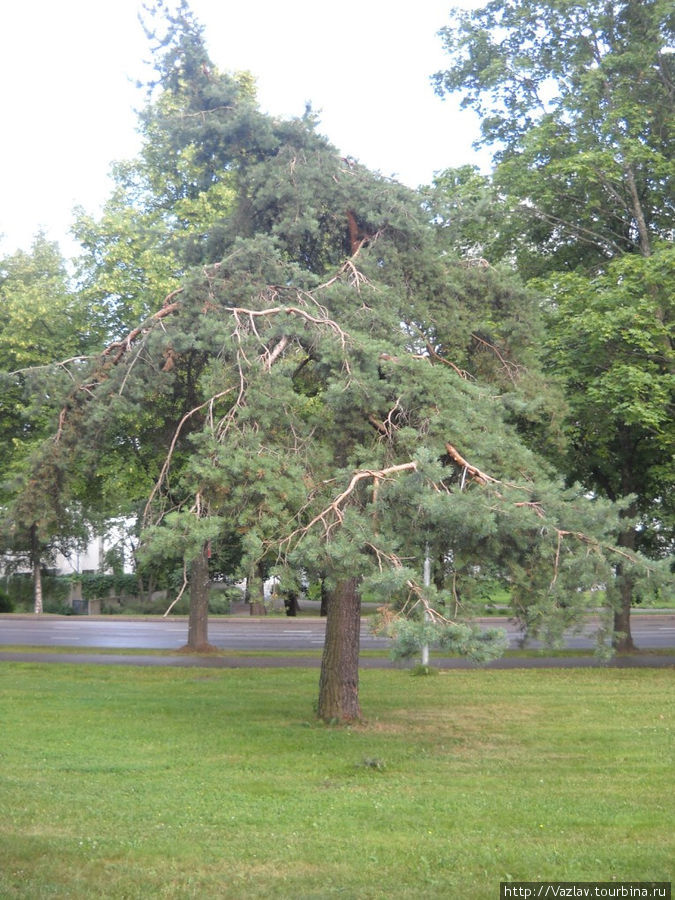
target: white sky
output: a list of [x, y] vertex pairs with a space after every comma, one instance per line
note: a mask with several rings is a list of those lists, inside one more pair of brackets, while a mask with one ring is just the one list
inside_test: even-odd
[[[321, 116], [320, 130], [346, 155], [414, 187], [430, 181], [435, 171], [478, 160], [471, 146], [479, 128], [473, 114], [459, 111], [459, 99], [435, 97], [429, 76], [447, 64], [437, 32], [446, 23], [451, 5], [478, 6], [482, 0], [399, 0], [366, 0], [361, 4], [329, 3], [319, 0], [192, 0], [191, 7], [204, 27], [206, 40], [213, 62], [223, 71], [250, 70], [257, 79], [259, 102], [264, 111], [280, 116], [302, 115], [307, 100]], [[110, 162], [134, 156], [138, 148], [135, 110], [144, 104], [142, 93], [134, 86], [150, 53], [137, 17], [142, 0], [5, 0], [0, 33], [0, 107], [3, 119], [0, 153], [0, 254], [27, 247], [40, 227], [69, 255], [78, 249], [67, 238], [76, 203], [95, 214], [110, 190]]]

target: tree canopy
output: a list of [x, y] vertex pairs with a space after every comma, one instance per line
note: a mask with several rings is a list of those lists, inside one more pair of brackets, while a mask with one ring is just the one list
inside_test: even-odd
[[494, 0], [478, 10], [457, 13], [441, 34], [452, 65], [434, 78], [438, 92], [462, 92], [462, 105], [475, 109], [481, 119], [482, 143], [495, 147], [495, 183], [512, 201], [505, 237], [525, 274], [597, 265], [622, 253], [633, 252], [649, 255], [654, 240], [672, 238], [673, 207], [672, 112], [675, 101], [675, 65], [672, 51], [675, 18], [668, 0], [591, 0], [580, 5], [556, 0], [505, 2]]

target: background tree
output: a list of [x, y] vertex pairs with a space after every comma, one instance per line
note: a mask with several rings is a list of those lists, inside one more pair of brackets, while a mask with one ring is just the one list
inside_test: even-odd
[[506, 3], [496, 0], [473, 12], [456, 12], [441, 33], [453, 67], [434, 76], [438, 92], [462, 91], [462, 104], [476, 110], [481, 118], [482, 144], [495, 146], [495, 185], [511, 199], [512, 226], [506, 237], [524, 275], [583, 266], [588, 269], [625, 252], [649, 255], [653, 240], [671, 235], [673, 217], [671, 137], [675, 76], [672, 52], [674, 21], [672, 6], [663, 0], [568, 3], [558, 0]]
[[[660, 0], [569, 4], [555, 1], [506, 3], [497, 0], [476, 11], [455, 13], [442, 35], [453, 65], [434, 77], [438, 92], [461, 91], [464, 105], [476, 109], [482, 120], [482, 143], [495, 146], [493, 186], [503, 205], [488, 246], [495, 257], [514, 260], [520, 273], [546, 297], [549, 335], [545, 359], [550, 372], [562, 377], [569, 402], [567, 472], [593, 489], [613, 498], [635, 496], [627, 505], [621, 544], [660, 554], [672, 547], [672, 433], [666, 423], [672, 420], [673, 349], [672, 338], [672, 259], [673, 197], [672, 118], [675, 78], [672, 50], [675, 21], [671, 5]], [[618, 567], [616, 621], [617, 647], [631, 650], [630, 603], [637, 598], [635, 585]], [[469, 205], [480, 216], [480, 195], [475, 189]]]
[[[88, 352], [97, 338], [85, 306], [70, 284], [65, 263], [56, 244], [37, 234], [29, 251], [19, 250], [0, 261], [0, 431], [3, 452], [0, 461], [0, 535], [9, 567], [27, 563], [33, 573], [35, 613], [42, 613], [41, 569], [59, 551], [67, 553], [85, 539], [86, 531], [80, 517], [67, 510], [59, 494], [44, 495], [39, 485], [34, 491], [28, 461], [34, 459], [47, 435], [52, 431], [61, 398], [72, 383], [68, 370], [81, 368]], [[61, 483], [60, 469], [51, 470], [49, 479]]]

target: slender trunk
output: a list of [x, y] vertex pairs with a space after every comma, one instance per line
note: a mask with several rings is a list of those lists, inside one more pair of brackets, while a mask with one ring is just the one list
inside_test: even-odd
[[325, 721], [349, 722], [361, 718], [358, 694], [360, 622], [361, 604], [357, 578], [348, 578], [338, 583], [329, 594], [325, 641], [322, 659], [319, 691], [318, 716]]
[[207, 652], [215, 649], [208, 641], [208, 618], [209, 578], [207, 549], [205, 545], [201, 553], [192, 561], [190, 568], [190, 602], [187, 643], [183, 649], [193, 652]]
[[[631, 574], [625, 571], [625, 567], [619, 563], [616, 574], [618, 597], [618, 603], [614, 611], [614, 637], [613, 644], [616, 651], [620, 653], [629, 653], [636, 649], [632, 638], [630, 618], [634, 586], [634, 580]], [[635, 532], [633, 528], [619, 534], [618, 545], [631, 551], [635, 550]]]
[[34, 563], [33, 568], [34, 596], [34, 612], [37, 616], [43, 613], [43, 598], [41, 574], [41, 568], [39, 560]]
[[34, 614], [39, 615], [43, 613], [43, 597], [41, 573], [41, 561], [40, 546], [37, 531], [37, 525], [33, 524], [30, 531], [31, 547], [30, 551], [31, 565], [33, 580], [34, 608]]
[[634, 215], [638, 231], [640, 252], [642, 256], [647, 257], [651, 256], [651, 247], [648, 229], [638, 191], [634, 173], [631, 167], [627, 165], [625, 172], [631, 198], [633, 215]]

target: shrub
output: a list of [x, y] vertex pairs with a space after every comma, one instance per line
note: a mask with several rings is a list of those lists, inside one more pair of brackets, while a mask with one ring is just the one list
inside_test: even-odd
[[43, 599], [43, 611], [46, 613], [58, 615], [75, 615], [75, 609], [62, 599], [49, 597]]

